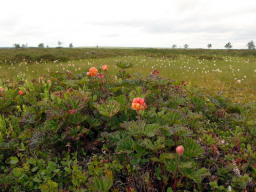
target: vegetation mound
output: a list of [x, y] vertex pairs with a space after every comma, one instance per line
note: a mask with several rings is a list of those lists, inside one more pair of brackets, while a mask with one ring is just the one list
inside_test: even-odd
[[29, 81], [21, 77], [16, 81], [5, 81], [0, 88], [0, 190], [5, 191], [123, 191], [224, 191], [230, 190], [239, 191], [247, 190], [254, 191], [256, 178], [256, 155], [255, 150], [256, 138], [255, 105], [247, 106], [232, 102], [219, 96], [205, 95], [198, 89], [191, 88], [186, 82], [176, 82], [170, 79], [162, 78], [157, 70], [145, 78], [138, 74], [130, 75], [127, 71], [132, 65], [128, 63], [117, 62], [117, 67], [121, 68], [116, 77], [108, 76], [108, 65], [101, 68], [91, 68], [88, 73], [76, 75], [69, 71], [65, 73], [55, 73]]

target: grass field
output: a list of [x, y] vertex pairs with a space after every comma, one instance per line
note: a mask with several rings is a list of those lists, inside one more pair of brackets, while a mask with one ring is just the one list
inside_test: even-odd
[[[234, 101], [247, 103], [255, 101], [256, 89], [256, 59], [254, 51], [238, 50], [207, 50], [195, 50], [137, 49], [84, 49], [51, 49], [47, 50], [35, 49], [19, 50], [12, 49], [8, 50], [1, 50], [1, 72], [0, 79], [14, 79], [18, 76], [24, 76], [28, 79], [36, 78], [52, 72], [55, 73], [65, 72], [67, 70], [72, 71], [74, 74], [88, 71], [89, 67], [94, 66], [100, 66], [106, 63], [111, 68], [110, 73], [114, 75], [117, 71], [115, 64], [118, 61], [126, 61], [134, 64], [134, 67], [128, 70], [130, 74], [140, 73], [144, 76], [148, 75], [157, 68], [162, 76], [178, 81], [186, 81], [192, 86], [196, 86], [204, 89], [205, 91], [223, 94], [227, 97], [229, 97]], [[53, 56], [58, 59], [52, 61], [46, 61], [42, 59], [36, 59], [32, 63], [27, 59], [36, 58], [41, 54], [46, 54], [46, 58]], [[4, 54], [6, 59], [8, 61], [4, 63]], [[58, 61], [62, 59], [65, 61]], [[53, 60], [54, 57], [49, 59]]]

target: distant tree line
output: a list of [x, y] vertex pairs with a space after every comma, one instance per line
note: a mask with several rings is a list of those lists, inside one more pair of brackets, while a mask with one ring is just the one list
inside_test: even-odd
[[[255, 48], [255, 44], [253, 40], [252, 40], [248, 42], [246, 46], [247, 46], [249, 50], [254, 50]], [[28, 44], [22, 44], [22, 45], [15, 43], [14, 46], [16, 48], [27, 48], [28, 46]], [[231, 49], [233, 47], [231, 43], [232, 42], [227, 42], [229, 43], [226, 43], [224, 47], [227, 49]], [[60, 46], [64, 43], [60, 41], [57, 42], [58, 46], [57, 48], [62, 48], [62, 46]], [[44, 43], [40, 43], [39, 45], [38, 43], [38, 48], [45, 48]], [[211, 43], [206, 45], [208, 49], [212, 48], [212, 44]], [[189, 45], [188, 44], [184, 44], [184, 48], [187, 49], [188, 49]], [[172, 46], [173, 49], [176, 49], [178, 45], [174, 44]], [[69, 46], [69, 48], [73, 48], [74, 47], [72, 43], [70, 43]], [[48, 44], [46, 47], [47, 48], [49, 48]]]
[[[255, 48], [255, 44], [253, 40], [252, 40], [248, 42], [246, 46], [247, 46], [249, 50], [254, 50]], [[233, 47], [231, 43], [232, 42], [227, 42], [229, 43], [226, 43], [224, 47], [227, 49], [231, 49]], [[211, 44], [207, 44], [207, 48], [209, 49], [212, 48], [212, 44], [210, 43]], [[190, 46], [188, 44], [184, 44], [184, 48], [186, 49]], [[173, 49], [176, 49], [177, 47], [176, 43], [175, 45], [174, 43], [172, 46]]]
[[[12, 46], [14, 46], [14, 48], [27, 48], [28, 46], [28, 44], [23, 44], [21, 45], [16, 43]], [[44, 43], [39, 43], [38, 46], [38, 48], [45, 48], [45, 47]], [[57, 48], [62, 48], [62, 46], [60, 46], [64, 43], [60, 41], [57, 42], [58, 46]], [[71, 44], [70, 42], [69, 47], [69, 48], [73, 48], [74, 47], [72, 42]], [[50, 48], [49, 47], [47, 44], [46, 48]]]

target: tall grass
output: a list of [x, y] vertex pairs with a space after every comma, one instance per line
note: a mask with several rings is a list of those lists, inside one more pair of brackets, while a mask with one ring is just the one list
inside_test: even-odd
[[[64, 72], [68, 70], [76, 74], [87, 71], [91, 66], [101, 66], [105, 64], [109, 65], [109, 73], [115, 74], [118, 70], [114, 64], [118, 61], [126, 61], [134, 64], [134, 67], [128, 70], [131, 74], [140, 73], [145, 76], [150, 74], [155, 69], [159, 70], [162, 76], [178, 81], [186, 81], [192, 86], [197, 86], [204, 89], [209, 92], [223, 94], [227, 97], [231, 97], [233, 101], [246, 102], [255, 101], [256, 89], [255, 78], [256, 80], [256, 59], [253, 57], [254, 51], [241, 50], [237, 50], [233, 53], [226, 50], [198, 50], [178, 50], [144, 49], [131, 49], [127, 50], [119, 49], [49, 49], [48, 51], [43, 49], [28, 49], [26, 53], [22, 50], [0, 50], [11, 57], [16, 56], [13, 52], [17, 51], [32, 57], [38, 58], [41, 52], [49, 54], [49, 52], [57, 58], [61, 55], [68, 58], [69, 61], [65, 62], [55, 60], [51, 62], [43, 60], [30, 62], [24, 59], [18, 63], [12, 62], [4, 63], [2, 58], [0, 79], [15, 79], [19, 73], [29, 79], [36, 78], [45, 74]], [[241, 56], [246, 54], [251, 56]], [[91, 55], [86, 59], [86, 55]], [[81, 55], [76, 57], [77, 53]]]

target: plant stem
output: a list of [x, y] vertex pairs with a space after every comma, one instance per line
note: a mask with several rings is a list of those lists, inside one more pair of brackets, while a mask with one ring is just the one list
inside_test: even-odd
[[173, 188], [174, 192], [176, 192], [177, 182], [177, 175], [179, 167], [180, 157], [180, 155], [178, 155], [177, 166], [177, 168], [175, 172], [174, 181]]
[[142, 123], [141, 124], [141, 119], [139, 111], [137, 111], [138, 118], [139, 122], [140, 127]]

